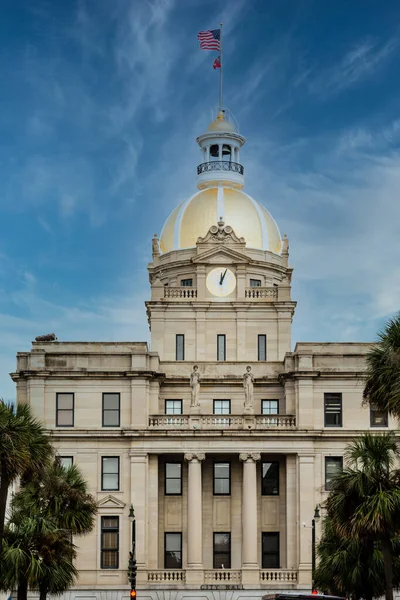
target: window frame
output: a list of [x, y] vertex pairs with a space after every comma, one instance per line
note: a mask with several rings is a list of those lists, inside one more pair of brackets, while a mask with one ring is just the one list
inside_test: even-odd
[[[56, 427], [74, 427], [75, 409], [75, 392], [56, 392]], [[58, 423], [59, 415], [59, 411], [70, 411], [72, 410], [72, 425], [68, 424], [67, 425], [63, 425]], [[60, 410], [58, 405], [59, 403], [59, 396], [63, 396], [64, 395], [68, 395], [72, 396], [72, 409], [61, 409]]]
[[[180, 280], [180, 287], [193, 287], [193, 279], [192, 277], [190, 278], [185, 278]], [[187, 282], [190, 282], [190, 284], [185, 283]]]
[[[335, 428], [343, 427], [343, 396], [342, 392], [324, 392], [324, 427]], [[334, 397], [340, 397], [340, 412], [335, 414], [339, 414], [340, 420], [339, 418], [340, 424], [331, 424], [327, 423], [327, 413], [326, 408], [327, 410], [328, 401]]]
[[[120, 456], [115, 456], [103, 455], [105, 456], [101, 456], [101, 491], [121, 491], [120, 488], [120, 467], [121, 465]], [[117, 459], [118, 470], [117, 472], [118, 480], [117, 484], [117, 488], [106, 488], [105, 489], [103, 480], [104, 474], [110, 474], [108, 473], [104, 473], [104, 459]]]
[[[182, 536], [182, 532], [169, 531], [165, 531], [164, 534], [164, 569], [182, 569], [183, 567], [183, 555]], [[179, 535], [180, 537], [180, 566], [178, 567], [168, 567], [166, 566], [167, 546], [167, 536], [170, 535]]]
[[[254, 288], [262, 287], [262, 281], [261, 279], [251, 278], [249, 280], [249, 287]], [[255, 285], [251, 282], [257, 282], [256, 285]]]
[[[183, 462], [178, 460], [168, 460], [164, 462], [164, 495], [167, 496], [182, 496], [183, 490]], [[167, 478], [167, 464], [179, 464], [181, 468], [179, 482], [180, 480], [180, 491], [179, 493], [175, 493], [167, 492], [167, 479], [170, 479], [176, 480], [179, 478], [175, 477], [169, 477]]]
[[[265, 334], [258, 334], [257, 341], [257, 353], [258, 361], [262, 362], [266, 362], [267, 360], [267, 335]], [[261, 355], [260, 350], [260, 342], [263, 338], [264, 342], [263, 347], [265, 358], [260, 358]]]
[[[213, 477], [213, 496], [224, 496], [226, 497], [231, 496], [231, 461], [225, 460], [216, 460], [214, 461], [213, 462], [213, 469], [212, 473]], [[229, 475], [228, 474], [229, 491], [227, 492], [216, 492], [215, 489], [215, 485], [216, 479], [222, 480], [226, 480], [226, 478], [216, 478], [215, 473], [215, 468], [217, 464], [221, 464], [228, 465], [228, 469]]]
[[[387, 428], [388, 426], [388, 411], [384, 411], [379, 409], [375, 406], [374, 405], [370, 405], [370, 427], [375, 428]], [[384, 418], [385, 423], [383, 425], [374, 423], [374, 414], [376, 414], [377, 413], [381, 413]]]
[[[217, 361], [220, 362], [225, 362], [226, 360], [226, 334], [217, 334]], [[219, 341], [221, 337], [223, 340], [223, 357], [225, 358], [219, 358], [220, 354], [219, 353]]]
[[[58, 455], [58, 457], [60, 460], [60, 464], [65, 468], [70, 468], [74, 463], [74, 456], [72, 455]], [[62, 459], [69, 459], [71, 460], [71, 464], [67, 467], [61, 463]]]
[[[213, 399], [213, 415], [222, 416], [227, 416], [231, 414], [231, 400], [229, 399]], [[228, 402], [229, 404], [229, 413], [217, 413], [215, 403], [217, 402]]]
[[[178, 415], [182, 415], [183, 413], [183, 403], [182, 399], [165, 399], [164, 404], [164, 411], [165, 415], [172, 416]], [[167, 403], [169, 402], [179, 402], [180, 404], [180, 412], [178, 413], [172, 412], [174, 413], [168, 413], [167, 410]]]
[[341, 467], [341, 471], [343, 471], [343, 456], [325, 456], [325, 460], [324, 462], [325, 468], [324, 487], [325, 491], [331, 491], [330, 480], [328, 482], [327, 477], [327, 466], [329, 462], [334, 462], [339, 463], [340, 461]]
[[[261, 539], [261, 555], [262, 569], [280, 569], [280, 557], [281, 553], [280, 540], [280, 532], [278, 531], [276, 532], [262, 532]], [[264, 537], [270, 537], [276, 536], [278, 542], [277, 561], [277, 566], [265, 565], [265, 558], [268, 556], [276, 556], [276, 552], [264, 552]]]
[[[265, 416], [269, 416], [271, 415], [275, 416], [280, 414], [279, 409], [279, 399], [262, 399], [261, 402], [261, 415]], [[264, 412], [264, 402], [276, 402], [277, 406], [277, 412]]]
[[[100, 544], [100, 568], [107, 570], [115, 570], [119, 569], [119, 561], [120, 539], [120, 520], [119, 516], [115, 515], [101, 515], [100, 528], [101, 533]], [[116, 544], [116, 548], [103, 548], [103, 539], [104, 534], [111, 531], [116, 532], [117, 534]], [[112, 551], [116, 552], [116, 566], [104, 566], [103, 561], [104, 552], [108, 551]], [[105, 528], [103, 525], [104, 519], [117, 519], [117, 527], [109, 528]]]
[[222, 552], [216, 552], [216, 544], [215, 540], [217, 535], [228, 535], [229, 537], [229, 551], [228, 549], [229, 557], [229, 565], [224, 565], [223, 569], [231, 569], [231, 564], [232, 558], [231, 553], [232, 545], [231, 532], [213, 532], [213, 569], [222, 569], [222, 566], [216, 566], [216, 555], [222, 554]]
[[[102, 427], [120, 427], [121, 419], [121, 393], [119, 392], [102, 392]], [[116, 425], [106, 425], [104, 422], [104, 418], [106, 410], [107, 411], [115, 411], [118, 410], [118, 424]], [[104, 404], [104, 400], [106, 395], [117, 395], [118, 397], [118, 409], [105, 409]]]
[[[176, 347], [175, 360], [178, 361], [184, 361], [185, 359], [185, 334], [176, 334]], [[178, 358], [178, 338], [182, 338], [182, 358]]]
[[[267, 460], [263, 459], [261, 462], [261, 494], [264, 498], [264, 496], [269, 497], [279, 497], [280, 495], [280, 475], [281, 477], [280, 461], [278, 460]], [[264, 491], [264, 487], [263, 466], [265, 464], [276, 464], [278, 465], [277, 488], [277, 493], [268, 493]]]

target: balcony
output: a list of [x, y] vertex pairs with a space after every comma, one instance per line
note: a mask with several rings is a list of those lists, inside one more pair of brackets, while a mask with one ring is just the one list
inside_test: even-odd
[[149, 428], [157, 430], [191, 430], [195, 429], [206, 430], [247, 430], [251, 429], [260, 430], [292, 430], [296, 429], [296, 417], [292, 415], [213, 415], [153, 415], [149, 416]]
[[216, 171], [227, 171], [239, 174], [244, 176], [244, 167], [240, 164], [235, 162], [227, 161], [212, 161], [200, 164], [197, 168], [197, 175], [202, 175], [200, 174]]
[[278, 300], [278, 287], [245, 287], [245, 298], [253, 300]]
[[164, 298], [172, 298], [175, 300], [195, 300], [197, 297], [197, 288], [191, 287], [172, 287], [164, 286]]
[[[298, 571], [286, 569], [259, 569], [259, 583], [262, 588], [274, 587], [283, 588], [296, 588], [298, 581]], [[242, 587], [242, 571], [231, 569], [215, 569], [211, 570], [204, 570], [203, 574], [204, 588], [213, 587]], [[168, 585], [175, 587], [184, 587], [186, 580], [186, 571], [183, 569], [175, 570], [151, 570], [147, 571], [147, 580], [149, 584], [159, 584]]]

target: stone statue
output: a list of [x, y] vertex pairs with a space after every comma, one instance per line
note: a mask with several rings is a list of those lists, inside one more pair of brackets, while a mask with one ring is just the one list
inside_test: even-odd
[[40, 342], [46, 342], [53, 341], [57, 341], [57, 338], [55, 334], [54, 333], [50, 333], [52, 334], [48, 334], [35, 337], [35, 341]]
[[289, 250], [289, 240], [286, 233], [285, 233], [283, 237], [282, 244], [282, 254], [288, 254]]
[[152, 255], [153, 259], [159, 256], [160, 256], [159, 243], [158, 237], [157, 234], [154, 234], [154, 236], [152, 239]]
[[254, 377], [251, 371], [251, 367], [247, 365], [246, 372], [243, 376], [243, 385], [245, 393], [245, 398], [244, 407], [251, 408], [253, 404], [254, 379]]
[[197, 365], [194, 365], [193, 370], [190, 376], [191, 396], [191, 407], [196, 407], [200, 406], [199, 396], [200, 392], [200, 374]]

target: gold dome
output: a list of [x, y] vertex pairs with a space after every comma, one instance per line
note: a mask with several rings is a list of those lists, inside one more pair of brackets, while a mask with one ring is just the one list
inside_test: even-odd
[[204, 237], [211, 226], [215, 225], [221, 216], [226, 225], [231, 226], [237, 235], [245, 239], [247, 247], [265, 250], [280, 254], [282, 242], [278, 226], [269, 212], [252, 198], [241, 190], [221, 186], [209, 188], [200, 191], [174, 209], [166, 221], [160, 236], [160, 248], [162, 253], [185, 248], [195, 247], [198, 237]]
[[229, 132], [236, 133], [236, 129], [233, 124], [225, 119], [225, 115], [223, 111], [219, 111], [216, 119], [208, 126], [207, 132], [219, 131], [220, 132]]

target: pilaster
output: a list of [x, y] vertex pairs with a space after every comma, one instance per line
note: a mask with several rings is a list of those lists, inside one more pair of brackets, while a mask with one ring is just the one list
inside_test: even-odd
[[146, 575], [148, 551], [147, 518], [147, 512], [148, 508], [147, 499], [148, 467], [148, 454], [137, 454], [130, 450], [131, 491], [131, 502], [135, 510], [136, 522], [136, 557], [138, 569], [138, 575], [137, 582], [143, 584], [147, 583], [147, 575]]
[[310, 588], [311, 586], [312, 530], [311, 526], [315, 507], [315, 468], [313, 455], [300, 455], [298, 459], [298, 508], [299, 512], [298, 527], [298, 547], [299, 579], [298, 583], [300, 588]]
[[187, 562], [186, 582], [190, 585], [201, 585], [203, 582], [203, 568], [202, 525], [202, 462], [205, 458], [205, 454], [201, 453], [189, 453], [184, 455], [184, 459], [188, 462], [188, 521]]
[[260, 453], [240, 453], [239, 458], [243, 463], [243, 488], [242, 492], [243, 496], [242, 503], [242, 583], [253, 585], [258, 584], [259, 580], [258, 548], [257, 499], [257, 469], [256, 464], [261, 458]]

